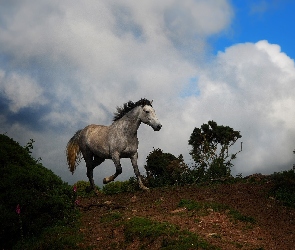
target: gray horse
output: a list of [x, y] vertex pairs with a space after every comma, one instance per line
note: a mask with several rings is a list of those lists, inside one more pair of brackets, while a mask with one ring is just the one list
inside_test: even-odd
[[134, 103], [130, 101], [122, 106], [124, 107], [118, 107], [113, 119], [113, 123], [109, 126], [99, 125], [87, 125], [83, 130], [78, 130], [75, 134], [69, 141], [66, 148], [67, 160], [70, 170], [73, 174], [81, 159], [81, 152], [86, 163], [87, 171], [87, 176], [90, 182], [90, 188], [95, 190], [93, 175], [93, 169], [102, 163], [106, 159], [112, 159], [116, 167], [116, 171], [114, 175], [102, 179], [104, 184], [114, 181], [117, 176], [122, 173], [122, 168], [120, 162], [120, 158], [130, 158], [136, 176], [141, 189], [145, 190], [149, 189], [142, 183], [137, 163], [138, 155], [138, 144], [137, 131], [141, 123], [142, 122], [152, 127], [155, 131], [159, 131], [162, 126], [158, 120], [152, 106], [152, 102], [146, 99], [142, 99]]

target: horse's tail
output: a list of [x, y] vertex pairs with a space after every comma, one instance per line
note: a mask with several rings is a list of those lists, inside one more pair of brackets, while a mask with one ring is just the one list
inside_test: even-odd
[[80, 163], [81, 159], [81, 153], [79, 145], [79, 138], [82, 130], [78, 130], [75, 134], [69, 141], [67, 144], [66, 148], [67, 162], [69, 167], [68, 167], [69, 169], [72, 173], [73, 174], [78, 164]]

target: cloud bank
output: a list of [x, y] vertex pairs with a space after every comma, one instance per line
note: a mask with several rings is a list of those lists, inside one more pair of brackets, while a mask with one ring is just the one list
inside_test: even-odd
[[[162, 130], [156, 133], [143, 124], [139, 130], [139, 161], [141, 173], [147, 154], [155, 147], [176, 155], [183, 154], [187, 163], [192, 162], [189, 153], [188, 139], [194, 128], [212, 119], [219, 124], [231, 126], [242, 133], [243, 149], [234, 163], [233, 173], [249, 174], [255, 172], [269, 173], [290, 168], [292, 164], [295, 134], [293, 122], [294, 118], [295, 73], [294, 60], [280, 50], [280, 46], [263, 40], [256, 43], [235, 44], [216, 55], [210, 55], [210, 45], [208, 39], [225, 31], [230, 27], [235, 13], [229, 1], [200, 1], [187, 0], [180, 2], [175, 0], [155, 1], [125, 1], [121, 3], [114, 1], [40, 1], [36, 2], [28, 0], [1, 3], [0, 14], [0, 121], [1, 133], [6, 133], [24, 145], [32, 138], [36, 141], [34, 155], [42, 158], [42, 163], [70, 183], [87, 179], [85, 165], [82, 161], [73, 177], [67, 169], [64, 149], [67, 142], [76, 131], [91, 123], [110, 125], [116, 107], [130, 100], [136, 101], [144, 97], [153, 100], [157, 115], [163, 126]], [[96, 168], [94, 173], [96, 183], [101, 185], [103, 177], [116, 171], [110, 160]], [[123, 160], [123, 174], [119, 179], [125, 179], [134, 174], [129, 160]]]

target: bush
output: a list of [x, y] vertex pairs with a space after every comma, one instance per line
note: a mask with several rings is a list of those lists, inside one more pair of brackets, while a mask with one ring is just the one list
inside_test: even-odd
[[119, 181], [111, 182], [105, 185], [102, 190], [105, 194], [109, 195], [121, 193], [128, 192], [134, 192], [138, 190], [139, 190], [138, 184], [136, 179], [133, 177], [126, 181]]
[[180, 155], [177, 157], [170, 153], [165, 153], [160, 149], [155, 149], [148, 155], [145, 168], [147, 175], [147, 179], [149, 186], [154, 187], [158, 187], [170, 185], [182, 184], [186, 184], [186, 180], [188, 177], [189, 169], [184, 162], [182, 155]]
[[[22, 147], [16, 142], [10, 138], [4, 135], [0, 135], [0, 168], [1, 172], [0, 179], [0, 207], [1, 211], [0, 216], [0, 248], [10, 248], [18, 241], [23, 238], [36, 237], [42, 233], [44, 229], [53, 226], [58, 222], [62, 220], [66, 223], [70, 223], [74, 212], [72, 199], [73, 195], [72, 187], [65, 183], [50, 170], [47, 169], [30, 155], [29, 148], [32, 148], [32, 140], [28, 147]], [[16, 214], [16, 208], [19, 203], [20, 214]]]
[[[88, 181], [79, 181], [72, 186], [75, 186], [77, 189], [77, 196], [86, 198], [88, 197], [92, 197], [96, 196], [96, 195], [95, 191], [91, 189], [89, 192], [89, 190], [90, 186]], [[100, 188], [97, 186], [95, 186], [96, 190], [99, 191], [100, 191]]]
[[288, 170], [290, 171], [285, 171], [278, 173], [273, 173], [272, 178], [274, 183], [274, 187], [270, 190], [270, 194], [280, 201], [286, 206], [295, 207], [295, 174], [294, 170]]

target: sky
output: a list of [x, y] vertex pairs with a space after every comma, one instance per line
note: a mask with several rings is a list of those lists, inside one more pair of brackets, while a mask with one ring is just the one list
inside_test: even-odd
[[[144, 165], [148, 155], [155, 147], [176, 155], [183, 154], [186, 164], [193, 166], [188, 141], [193, 129], [211, 120], [239, 131], [242, 136], [230, 150], [235, 154], [243, 141], [243, 150], [233, 162], [232, 175], [241, 174], [245, 176], [256, 173], [268, 174], [291, 169], [295, 161], [293, 151], [295, 147], [295, 85], [294, 48], [295, 2], [286, 0], [200, 0], [98, 1], [17, 0], [9, 1], [0, 1], [0, 133], [8, 135], [23, 146], [34, 138], [33, 157], [42, 159], [41, 163], [71, 185], [79, 180], [87, 180], [85, 164], [82, 160], [73, 176], [68, 170], [65, 153], [66, 144], [76, 131], [90, 124], [110, 125], [117, 107], [130, 100], [135, 102], [142, 98], [152, 100], [157, 116], [163, 127], [157, 132], [147, 125], [141, 125], [138, 132], [139, 144], [139, 170], [145, 175]], [[93, 170], [96, 185], [102, 186], [102, 179], [114, 173], [116, 168], [109, 159]], [[123, 174], [117, 180], [125, 180], [134, 175], [130, 159], [122, 159]]]

